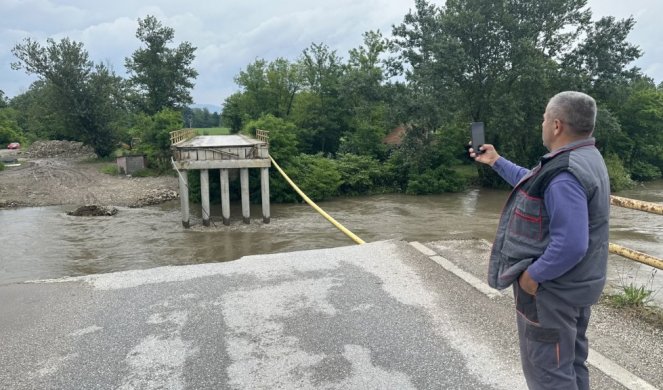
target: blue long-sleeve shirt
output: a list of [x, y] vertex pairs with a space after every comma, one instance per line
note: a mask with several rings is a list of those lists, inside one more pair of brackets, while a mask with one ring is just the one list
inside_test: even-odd
[[[553, 178], [546, 189], [544, 195], [544, 203], [550, 219], [549, 231], [550, 235], [550, 241], [544, 252], [527, 270], [533, 280], [540, 283], [557, 278], [573, 268], [583, 257], [587, 251], [589, 244], [589, 228], [587, 198], [583, 188], [575, 176], [568, 172], [562, 172]], [[500, 156], [493, 166], [494, 170], [511, 185], [515, 186], [529, 171]]]

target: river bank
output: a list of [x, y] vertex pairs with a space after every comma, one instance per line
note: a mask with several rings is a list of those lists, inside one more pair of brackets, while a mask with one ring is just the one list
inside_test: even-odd
[[26, 151], [0, 149], [0, 156], [4, 159], [15, 159], [19, 165], [6, 167], [4, 171], [0, 171], [0, 208], [33, 207], [61, 205], [86, 205], [140, 207], [156, 204], [177, 198], [178, 194], [177, 178], [173, 176], [147, 177], [129, 177], [122, 175], [110, 175], [101, 172], [101, 168], [110, 163], [93, 160], [94, 154], [90, 149], [81, 148], [80, 143], [61, 141], [51, 141], [38, 144]]

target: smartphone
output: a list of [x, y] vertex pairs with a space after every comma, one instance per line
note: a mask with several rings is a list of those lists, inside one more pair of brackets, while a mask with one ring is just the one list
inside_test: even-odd
[[485, 143], [484, 124], [483, 122], [471, 122], [471, 135], [472, 147], [477, 155], [484, 153], [478, 148]]

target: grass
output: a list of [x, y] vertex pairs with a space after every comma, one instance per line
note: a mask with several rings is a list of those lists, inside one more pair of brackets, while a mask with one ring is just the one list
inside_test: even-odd
[[604, 300], [609, 306], [622, 310], [627, 315], [644, 321], [659, 329], [663, 329], [663, 309], [650, 305], [656, 292], [652, 289], [654, 277], [658, 270], [653, 270], [647, 283], [638, 286], [631, 282], [627, 284], [621, 277], [619, 289], [617, 293], [607, 295]]
[[637, 286], [631, 283], [629, 285], [621, 286], [621, 290], [619, 293], [610, 295], [610, 299], [613, 305], [618, 308], [628, 307], [635, 308], [643, 307], [650, 303], [652, 299], [653, 290], [649, 290], [645, 285]]
[[103, 173], [111, 175], [118, 175], [119, 173], [119, 169], [117, 165], [115, 164], [105, 164], [98, 170]]
[[198, 135], [229, 135], [230, 133], [230, 129], [226, 127], [215, 127], [213, 128], [197, 128]]

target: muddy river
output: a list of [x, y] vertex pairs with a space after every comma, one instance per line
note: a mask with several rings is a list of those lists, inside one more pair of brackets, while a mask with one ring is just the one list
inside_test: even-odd
[[[157, 206], [137, 209], [121, 208], [116, 216], [86, 218], [67, 216], [66, 212], [76, 207], [68, 206], [0, 210], [0, 284], [154, 267], [228, 261], [248, 255], [352, 245], [354, 243], [306, 204], [273, 204], [271, 224], [262, 224], [260, 205], [252, 205], [250, 225], [242, 224], [240, 204], [231, 206], [231, 226], [227, 227], [220, 222], [221, 207], [212, 206], [213, 227], [205, 228], [201, 226], [199, 205], [192, 205], [192, 228], [187, 230], [181, 227], [181, 216], [178, 201]], [[395, 194], [338, 199], [318, 204], [326, 211], [365, 241], [396, 239], [425, 242], [449, 238], [482, 238], [491, 242], [507, 191], [475, 189], [463, 193], [428, 196], [410, 196]], [[635, 249], [663, 258], [663, 216], [613, 207], [611, 223], [611, 241]], [[656, 292], [655, 300], [663, 303], [663, 270], [652, 277], [652, 268], [611, 255], [610, 278], [612, 283], [649, 283]], [[616, 194], [654, 202], [663, 202], [663, 180]]]

